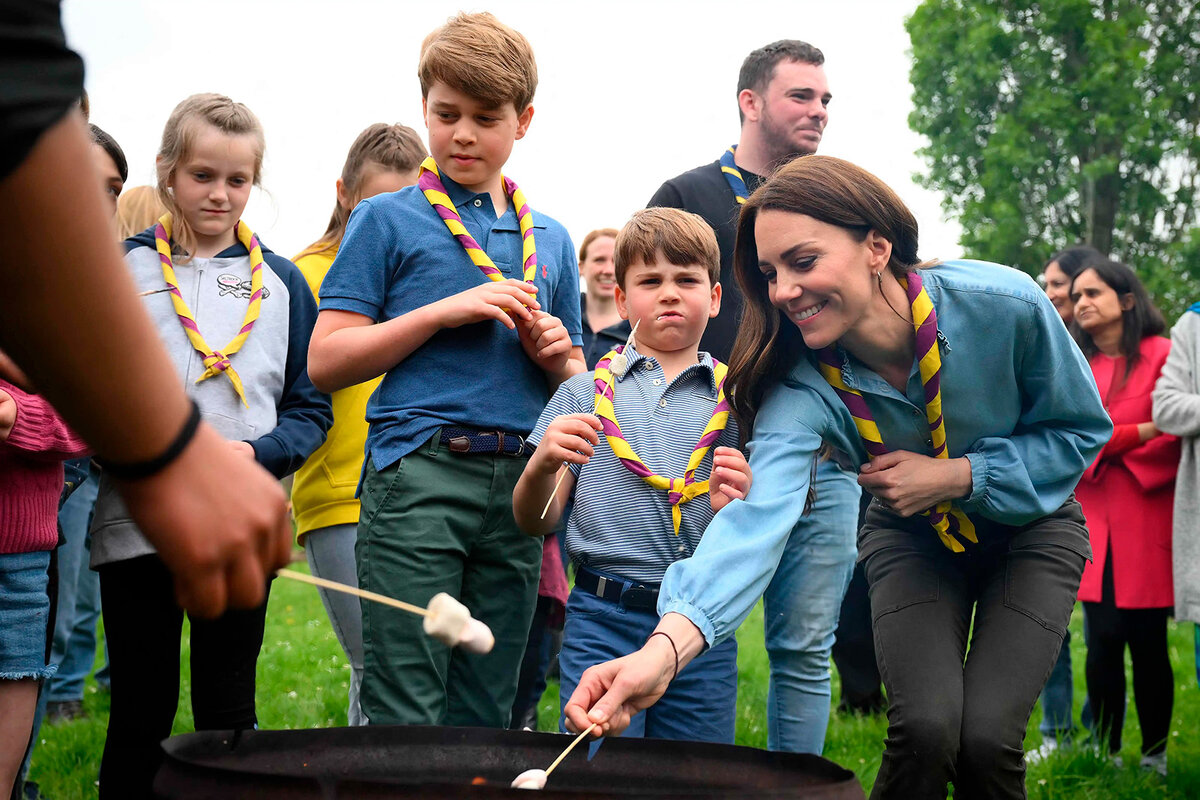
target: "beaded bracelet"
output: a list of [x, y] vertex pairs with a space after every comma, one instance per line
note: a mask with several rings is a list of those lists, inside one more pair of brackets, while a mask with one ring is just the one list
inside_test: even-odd
[[647, 644], [652, 637], [661, 635], [666, 638], [671, 645], [674, 655], [674, 669], [672, 677], [672, 682], [678, 674], [679, 664], [679, 657], [678, 650], [673, 640], [669, 634], [664, 631], [655, 631], [646, 639]]
[[94, 459], [97, 465], [112, 477], [124, 481], [135, 481], [153, 476], [164, 469], [179, 457], [194, 437], [201, 420], [199, 407], [194, 400], [190, 400], [191, 406], [189, 416], [177, 436], [160, 455], [139, 462], [127, 463], [118, 463], [99, 458]]

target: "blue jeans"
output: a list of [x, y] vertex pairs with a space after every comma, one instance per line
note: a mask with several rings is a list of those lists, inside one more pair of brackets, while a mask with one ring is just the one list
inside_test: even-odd
[[[90, 540], [88, 532], [93, 507], [97, 496], [99, 475], [94, 470], [92, 476], [73, 493], [60, 510], [59, 519], [65, 541], [58, 551], [59, 592], [51, 660], [59, 666], [56, 673], [47, 683], [44, 692], [48, 703], [83, 699], [85, 677], [91, 673], [96, 657], [96, 627], [100, 614], [99, 577], [89, 566]], [[97, 674], [98, 681], [104, 683], [103, 675]], [[107, 674], [107, 663], [102, 673]]]
[[[656, 704], [634, 716], [623, 735], [627, 737], [703, 741], [733, 744], [735, 731], [737, 674], [737, 646], [735, 636], [704, 652], [683, 669]], [[568, 600], [563, 643], [559, 658], [561, 676], [560, 693], [560, 728], [565, 731], [561, 713], [587, 667], [629, 654], [639, 649], [658, 624], [659, 616], [655, 610], [632, 610], [574, 588]]]
[[[1044, 739], [1050, 737], [1059, 742], [1070, 741], [1074, 727], [1073, 718], [1073, 694], [1074, 688], [1070, 649], [1071, 634], [1068, 629], [1065, 635], [1058, 659], [1055, 664], [1040, 697], [1043, 713], [1042, 720], [1039, 724], [1039, 729]], [[1093, 724], [1090, 703], [1086, 695], [1081, 711], [1081, 724], [1084, 729], [1091, 730]], [[1087, 616], [1084, 612], [1084, 633], [1086, 641], [1087, 629]]]
[[[361, 606], [357, 597], [319, 587], [318, 591], [334, 631], [351, 667], [348, 696], [348, 726], [366, 725], [368, 721], [359, 706], [363, 671], [363, 632]], [[311, 531], [305, 535], [304, 544], [310, 571], [315, 576], [357, 587], [358, 581], [354, 550], [357, 533], [357, 523], [325, 527]]]
[[832, 461], [819, 464], [816, 485], [816, 499], [809, 515], [800, 519], [790, 535], [776, 571], [764, 595], [765, 642], [770, 664], [768, 700], [768, 744], [769, 750], [821, 754], [830, 714], [831, 696], [830, 658], [842, 602], [853, 571], [856, 555], [856, 537], [861, 490], [854, 475], [837, 467]]

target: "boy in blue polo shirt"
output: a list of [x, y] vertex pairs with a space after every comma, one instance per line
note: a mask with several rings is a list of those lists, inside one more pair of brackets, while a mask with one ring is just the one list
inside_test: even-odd
[[430, 152], [416, 186], [363, 201], [352, 214], [342, 246], [322, 285], [320, 312], [308, 358], [313, 383], [330, 391], [385, 375], [366, 408], [369, 428], [356, 553], [360, 587], [423, 606], [439, 591], [455, 596], [495, 633], [496, 647], [486, 656], [451, 650], [423, 634], [420, 617], [372, 604], [363, 604], [364, 666], [360, 707], [371, 723], [506, 726], [536, 597], [542, 547], [516, 529], [510, 497], [530, 450], [524, 442], [552, 390], [583, 368], [578, 275], [572, 244], [562, 225], [530, 209], [519, 187], [500, 173], [517, 139], [523, 138], [532, 117], [537, 71], [529, 42], [489, 14], [459, 14], [424, 40], [419, 69]]
[[[671, 207], [639, 210], [618, 235], [615, 246], [616, 302], [621, 316], [636, 324], [636, 342], [616, 358], [601, 358], [595, 372], [575, 376], [560, 387], [540, 417], [529, 441], [537, 445], [514, 492], [513, 509], [520, 527], [532, 536], [552, 533], [572, 492], [575, 500], [566, 529], [566, 548], [576, 567], [575, 585], [569, 598], [560, 663], [562, 703], [566, 704], [585, 668], [638, 650], [658, 625], [657, 589], [668, 566], [691, 555], [715, 512], [733, 499], [743, 499], [751, 481], [747, 462], [737, 447], [738, 433], [723, 392], [726, 367], [697, 349], [705, 328], [720, 309], [719, 254], [714, 232], [699, 216]], [[732, 637], [689, 664], [656, 705], [634, 717], [625, 735], [733, 743], [736, 704], [736, 642]], [[566, 464], [568, 471], [556, 493], [557, 472]], [[552, 493], [548, 513], [541, 513]]]

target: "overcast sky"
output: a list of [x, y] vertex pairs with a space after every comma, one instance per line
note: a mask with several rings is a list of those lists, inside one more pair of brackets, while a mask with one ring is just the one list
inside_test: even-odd
[[154, 182], [153, 160], [164, 122], [176, 103], [191, 93], [215, 90], [247, 104], [260, 117], [266, 132], [265, 192], [255, 192], [244, 218], [272, 249], [290, 257], [323, 232], [334, 201], [334, 184], [350, 144], [361, 129], [376, 121], [401, 122], [424, 134], [416, 69], [420, 43], [426, 34], [458, 10], [489, 10], [531, 40], [541, 75], [530, 133], [517, 144], [505, 173], [520, 183], [533, 207], [562, 221], [577, 243], [593, 227], [619, 227], [667, 178], [716, 158], [738, 135], [735, 80], [746, 53], [778, 38], [801, 38], [823, 49], [833, 101], [820, 153], [848, 158], [880, 176], [907, 202], [921, 223], [921, 258], [960, 256], [958, 224], [945, 222], [937, 194], [918, 188], [911, 176], [924, 168], [914, 153], [922, 141], [906, 126], [911, 104], [907, 36], [902, 22], [917, 4], [908, 0], [772, 1], [651, 0], [594, 2], [511, 0], [466, 4], [441, 0], [64, 0], [64, 22], [69, 42], [85, 58], [93, 122], [114, 135], [130, 159], [130, 185]]

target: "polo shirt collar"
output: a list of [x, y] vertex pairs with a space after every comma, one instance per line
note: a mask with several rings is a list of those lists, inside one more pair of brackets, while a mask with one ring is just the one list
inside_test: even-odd
[[[456, 208], [468, 207], [476, 198], [484, 198], [491, 208], [491, 199], [488, 193], [475, 193], [458, 184], [442, 172], [440, 178], [446, 190], [447, 195]], [[520, 232], [519, 223], [515, 211], [510, 201], [507, 211], [497, 219], [495, 223], [491, 226], [493, 230]], [[532, 211], [534, 228], [546, 229], [546, 226], [536, 211]]]
[[[682, 371], [675, 379], [678, 380], [690, 371], [704, 371], [708, 380], [709, 386], [715, 397], [717, 390], [714, 360], [708, 352], [700, 351], [697, 363], [689, 366]], [[639, 353], [635, 345], [631, 345], [625, 349], [629, 367], [625, 374], [616, 378], [619, 383], [634, 373], [642, 361], [645, 361], [651, 357]]]

